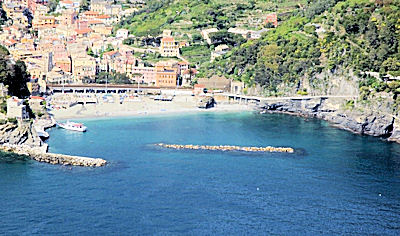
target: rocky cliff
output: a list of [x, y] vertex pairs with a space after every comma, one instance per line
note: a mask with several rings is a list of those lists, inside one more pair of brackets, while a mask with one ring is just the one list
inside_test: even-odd
[[47, 149], [47, 144], [43, 142], [37, 134], [33, 126], [32, 122], [20, 122], [17, 124], [9, 122], [0, 126], [0, 145], [8, 144], [9, 145], [21, 145], [28, 146], [32, 148], [40, 148], [46, 151]]
[[351, 101], [338, 98], [320, 98], [316, 99], [296, 99], [266, 103], [260, 108], [273, 112], [277, 112], [319, 118], [328, 121], [336, 126], [356, 133], [375, 136], [384, 138], [390, 141], [395, 141], [400, 143], [400, 120], [387, 111], [390, 101], [391, 100], [385, 100], [384, 102], [372, 104], [359, 104], [355, 101]]

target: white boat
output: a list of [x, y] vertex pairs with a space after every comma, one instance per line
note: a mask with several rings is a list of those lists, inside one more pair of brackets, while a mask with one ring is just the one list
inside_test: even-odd
[[75, 131], [84, 132], [87, 130], [87, 129], [88, 128], [81, 123], [77, 123], [68, 121], [64, 123], [58, 123], [57, 125], [62, 128], [69, 130]]

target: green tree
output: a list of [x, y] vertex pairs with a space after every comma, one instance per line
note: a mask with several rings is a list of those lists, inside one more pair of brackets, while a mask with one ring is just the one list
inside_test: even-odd
[[81, 12], [88, 11], [90, 8], [90, 0], [82, 0], [81, 2], [80, 9], [79, 11]]
[[30, 78], [30, 76], [26, 70], [26, 66], [24, 62], [18, 60], [13, 67], [13, 73], [9, 81], [8, 80], [5, 84], [9, 86], [8, 89], [9, 93], [14, 96], [20, 97], [22, 98], [27, 97], [30, 95], [29, 91], [27, 87], [27, 82], [29, 82]]
[[60, 0], [51, 0], [47, 3], [49, 4], [47, 5], [49, 9], [49, 13], [51, 13], [55, 11], [58, 5]]

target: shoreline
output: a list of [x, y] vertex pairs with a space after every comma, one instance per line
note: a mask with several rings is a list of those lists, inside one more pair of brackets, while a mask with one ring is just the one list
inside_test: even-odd
[[80, 119], [114, 118], [123, 117], [146, 117], [151, 116], [174, 115], [186, 114], [232, 112], [255, 111], [254, 107], [248, 105], [238, 104], [217, 103], [216, 106], [208, 109], [197, 108], [195, 98], [182, 96], [183, 97], [177, 97], [171, 102], [164, 102], [154, 101], [148, 98], [142, 98], [142, 100], [133, 102], [126, 102], [122, 104], [116, 103], [104, 103], [83, 105], [79, 104], [65, 109], [53, 110], [49, 113], [57, 120]]
[[332, 109], [331, 104], [322, 102], [315, 104], [313, 102], [305, 101], [305, 103], [300, 105], [295, 102], [276, 102], [268, 104], [261, 109], [267, 113], [276, 114], [281, 114], [295, 116], [305, 118], [312, 118], [328, 122], [329, 125], [335, 128], [347, 131], [358, 135], [374, 137], [378, 138], [383, 141], [396, 143], [400, 144], [400, 133], [397, 121], [393, 118], [389, 118], [386, 116], [382, 116], [373, 112], [369, 113], [355, 113], [341, 109]]

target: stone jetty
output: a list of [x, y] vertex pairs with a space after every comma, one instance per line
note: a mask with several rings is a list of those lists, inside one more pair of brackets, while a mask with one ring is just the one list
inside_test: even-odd
[[94, 167], [99, 167], [104, 166], [108, 163], [106, 160], [98, 158], [92, 158], [76, 156], [48, 153], [42, 151], [44, 150], [34, 148], [21, 146], [11, 145], [1, 145], [0, 150], [7, 152], [12, 152], [21, 155], [25, 155], [32, 159], [36, 161], [57, 165], [69, 165], [73, 166]]
[[289, 147], [270, 147], [272, 146], [264, 147], [246, 147], [236, 146], [222, 145], [218, 146], [198, 145], [188, 145], [170, 144], [158, 143], [160, 144], [155, 144], [161, 147], [173, 149], [179, 149], [200, 150], [208, 150], [229, 151], [234, 151], [255, 152], [271, 152], [290, 153], [294, 153], [294, 149]]

